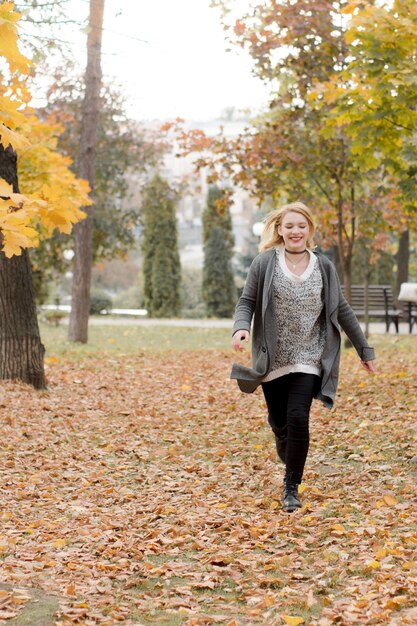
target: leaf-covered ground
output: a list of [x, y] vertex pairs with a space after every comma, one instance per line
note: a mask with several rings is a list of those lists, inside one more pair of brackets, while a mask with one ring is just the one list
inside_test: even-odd
[[315, 402], [312, 413], [312, 442], [302, 491], [303, 509], [290, 515], [281, 511], [282, 466], [277, 463], [261, 394], [244, 395], [228, 377], [234, 354], [225, 350], [196, 350], [84, 356], [77, 360], [68, 356], [48, 357], [48, 391], [39, 393], [20, 383], [1, 383], [1, 520], [0, 541], [2, 580], [15, 590], [0, 592], [0, 618], [4, 623], [23, 610], [27, 597], [24, 590], [33, 587], [59, 596], [60, 608], [55, 624], [200, 625], [255, 625], [304, 624], [324, 626], [343, 624], [403, 626], [417, 623], [417, 467], [416, 422], [417, 411], [416, 340], [389, 339], [379, 347], [378, 375], [370, 377], [361, 369], [355, 354], [345, 352], [337, 408], [331, 412]]

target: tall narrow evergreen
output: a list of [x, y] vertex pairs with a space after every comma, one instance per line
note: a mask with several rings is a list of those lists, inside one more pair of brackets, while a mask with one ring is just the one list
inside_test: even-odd
[[142, 249], [143, 253], [144, 293], [145, 306], [150, 317], [174, 317], [179, 315], [181, 307], [180, 292], [181, 273], [175, 212], [174, 194], [167, 181], [157, 173], [146, 186], [143, 196], [143, 218], [144, 228]]
[[217, 226], [212, 228], [207, 244], [204, 249], [205, 255], [204, 260], [202, 292], [207, 316], [212, 317], [228, 318], [233, 316], [236, 300], [236, 291], [229, 249], [222, 229]]
[[231, 255], [233, 250], [234, 240], [232, 225], [232, 221], [228, 201], [228, 192], [219, 188], [216, 184], [209, 187], [207, 197], [206, 206], [203, 212], [202, 220], [203, 222], [203, 245], [207, 243], [212, 230], [215, 226], [219, 227], [224, 233], [224, 238]]
[[209, 317], [232, 317], [236, 302], [236, 292], [231, 261], [233, 253], [234, 238], [232, 228], [232, 221], [228, 205], [227, 193], [216, 186], [211, 186], [208, 191], [206, 208], [203, 213], [203, 233], [204, 255], [203, 280], [202, 291], [206, 312]]

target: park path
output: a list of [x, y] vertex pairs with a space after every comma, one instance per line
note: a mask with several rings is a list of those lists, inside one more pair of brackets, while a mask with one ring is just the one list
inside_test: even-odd
[[228, 378], [231, 353], [211, 350], [196, 352], [64, 360], [49, 358], [48, 366], [49, 391], [37, 392], [22, 384], [7, 382], [1, 384], [1, 541], [3, 581], [16, 587], [33, 587], [58, 597], [60, 606], [55, 624], [114, 625], [202, 626], [220, 623], [229, 626], [299, 624], [330, 626], [336, 623], [397, 626], [417, 623], [417, 548], [416, 478], [417, 460], [415, 420], [417, 410], [416, 355], [395, 345], [381, 355], [378, 376], [368, 378], [351, 352], [343, 356], [343, 375], [336, 409], [331, 413], [316, 403], [313, 408], [311, 449], [302, 490], [304, 509], [289, 516], [281, 511], [280, 498], [283, 469], [277, 464], [260, 394], [242, 395]]
[[[233, 326], [233, 319], [151, 319], [139, 317], [107, 316], [91, 316], [89, 322], [92, 325], [110, 325], [133, 326], [145, 327], [150, 326], [202, 328], [228, 328], [231, 330]], [[385, 323], [374, 322], [369, 325], [370, 334], [382, 335], [387, 334]], [[404, 323], [399, 323], [399, 335], [405, 335], [409, 334], [408, 324]], [[391, 324], [388, 335], [395, 335], [395, 327]], [[413, 335], [417, 335], [417, 324], [413, 330]]]

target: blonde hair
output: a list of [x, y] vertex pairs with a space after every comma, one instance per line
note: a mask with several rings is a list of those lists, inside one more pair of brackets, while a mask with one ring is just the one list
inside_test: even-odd
[[292, 212], [300, 214], [307, 220], [309, 227], [309, 237], [307, 241], [307, 247], [311, 249], [315, 246], [313, 239], [316, 228], [315, 220], [311, 211], [308, 207], [301, 202], [296, 201], [285, 205], [267, 215], [264, 220], [264, 226], [259, 247], [260, 252], [274, 248], [284, 243], [283, 237], [279, 232], [283, 219], [287, 213]]

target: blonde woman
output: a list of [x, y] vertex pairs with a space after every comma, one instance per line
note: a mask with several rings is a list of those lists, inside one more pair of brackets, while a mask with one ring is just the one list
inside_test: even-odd
[[278, 456], [286, 465], [283, 494], [283, 508], [290, 513], [301, 506], [297, 487], [301, 483], [309, 445], [309, 415], [313, 398], [319, 398], [329, 409], [333, 406], [338, 380], [341, 338], [340, 327], [345, 332], [355, 348], [365, 369], [374, 373], [374, 350], [368, 344], [355, 315], [343, 295], [335, 268], [329, 259], [313, 251], [314, 244], [315, 222], [310, 209], [301, 202], [294, 202], [274, 211], [266, 218], [260, 246], [260, 252], [250, 267], [243, 293], [236, 306], [232, 345], [235, 350], [243, 350], [243, 342], [249, 342], [252, 322], [252, 368], [237, 364], [233, 365], [231, 378], [236, 379], [241, 390], [251, 394], [261, 384], [268, 410], [268, 421], [274, 434]]

